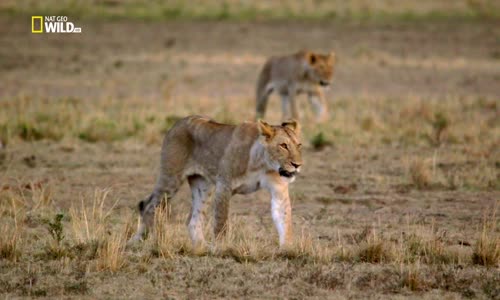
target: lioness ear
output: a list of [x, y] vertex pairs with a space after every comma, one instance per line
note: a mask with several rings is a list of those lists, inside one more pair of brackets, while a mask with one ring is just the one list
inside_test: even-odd
[[300, 126], [298, 122], [294, 119], [293, 119], [286, 121], [281, 124], [281, 126], [286, 127], [290, 129], [296, 133], [298, 133], [300, 130]]
[[259, 131], [260, 134], [266, 138], [266, 140], [270, 139], [275, 136], [275, 131], [273, 127], [267, 123], [259, 119], [257, 123]]

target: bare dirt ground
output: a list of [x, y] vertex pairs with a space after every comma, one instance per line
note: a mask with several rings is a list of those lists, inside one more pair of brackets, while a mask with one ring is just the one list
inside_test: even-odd
[[[319, 22], [197, 22], [79, 21], [83, 34], [31, 34], [28, 20], [0, 19], [0, 123], [4, 147], [0, 151], [0, 205], [2, 232], [0, 271], [0, 294], [5, 297], [29, 296], [107, 298], [341, 298], [460, 297], [500, 298], [499, 250], [500, 244], [499, 217], [495, 215], [500, 197], [500, 22], [363, 23]], [[136, 203], [150, 192], [156, 176], [162, 130], [169, 118], [202, 113], [220, 121], [237, 122], [254, 118], [254, 83], [266, 56], [291, 52], [304, 48], [326, 51], [334, 50], [339, 58], [333, 86], [327, 94], [332, 116], [326, 124], [314, 124], [304, 98], [304, 171], [291, 188], [295, 237], [299, 241], [292, 253], [279, 252], [269, 210], [269, 197], [264, 190], [245, 197], [234, 197], [231, 208], [235, 234], [248, 233], [249, 239], [234, 237], [218, 249], [200, 255], [189, 252], [189, 244], [183, 245], [187, 229], [177, 223], [176, 231], [181, 237], [159, 243], [151, 239], [139, 247], [123, 249], [123, 241], [135, 225]], [[190, 193], [185, 185], [178, 195], [179, 215], [188, 215]], [[269, 122], [278, 122], [281, 114], [277, 96], [271, 99]], [[320, 131], [333, 144], [321, 150], [313, 149]], [[492, 258], [485, 263], [476, 255], [485, 243]], [[47, 229], [62, 226], [64, 237], [58, 241]], [[101, 217], [91, 206], [105, 198]], [[92, 127], [98, 120], [112, 120], [111, 125]], [[125, 235], [112, 250], [115, 232]], [[102, 231], [94, 238], [89, 222]], [[89, 215], [84, 218], [77, 211], [83, 206]], [[136, 128], [125, 134], [115, 127]], [[63, 213], [62, 223], [55, 220], [56, 213]]]

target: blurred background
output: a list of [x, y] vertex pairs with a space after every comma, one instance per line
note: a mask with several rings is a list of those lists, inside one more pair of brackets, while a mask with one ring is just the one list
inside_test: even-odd
[[383, 0], [351, 0], [347, 1], [335, 0], [294, 0], [272, 1], [228, 0], [190, 1], [168, 0], [163, 1], [157, 0], [150, 1], [142, 0], [90, 0], [86, 1], [66, 0], [49, 0], [45, 1], [27, 0], [18, 1], [12, 0], [4, 0], [1, 5], [3, 12], [12, 14], [42, 12], [46, 15], [71, 15], [75, 17], [84, 17], [131, 18], [147, 20], [184, 19], [203, 19], [222, 20], [226, 19], [241, 20], [269, 20], [292, 19], [313, 20], [330, 19], [358, 20], [389, 19], [414, 20], [431, 18], [438, 19], [464, 19], [495, 18], [499, 16], [499, 2], [492, 0], [433, 0], [411, 1]]

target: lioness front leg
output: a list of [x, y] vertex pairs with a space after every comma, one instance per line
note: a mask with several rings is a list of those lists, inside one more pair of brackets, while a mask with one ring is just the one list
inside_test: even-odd
[[271, 202], [271, 207], [272, 217], [279, 235], [279, 242], [281, 248], [291, 242], [292, 238], [291, 206], [288, 189], [288, 183], [283, 180], [278, 175], [271, 177], [271, 183], [269, 189], [272, 197]]
[[227, 222], [229, 213], [229, 203], [232, 192], [229, 184], [218, 182], [216, 185], [214, 204], [214, 213], [215, 217], [214, 228], [214, 234], [216, 238], [223, 236], [227, 232], [228, 226]]

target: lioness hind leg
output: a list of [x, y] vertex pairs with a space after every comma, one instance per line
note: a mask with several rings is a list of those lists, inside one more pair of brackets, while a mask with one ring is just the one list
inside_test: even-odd
[[[129, 242], [133, 242], [141, 240], [153, 227], [154, 221], [155, 210], [163, 201], [166, 197], [166, 201], [170, 201], [174, 197], [178, 190], [178, 189], [182, 182], [179, 178], [172, 178], [169, 180], [161, 181], [159, 180], [153, 192], [147, 199], [140, 201], [139, 205], [139, 209], [141, 218], [141, 222], [138, 230], [136, 234], [131, 238]], [[168, 185], [166, 186], [161, 185], [161, 182], [168, 182]]]
[[192, 197], [192, 207], [190, 215], [188, 222], [188, 227], [193, 246], [195, 249], [203, 246], [205, 242], [203, 232], [203, 220], [204, 222], [203, 208], [206, 201], [209, 197], [211, 191], [211, 187], [210, 183], [206, 179], [198, 175], [194, 175], [187, 178], [191, 189]]

